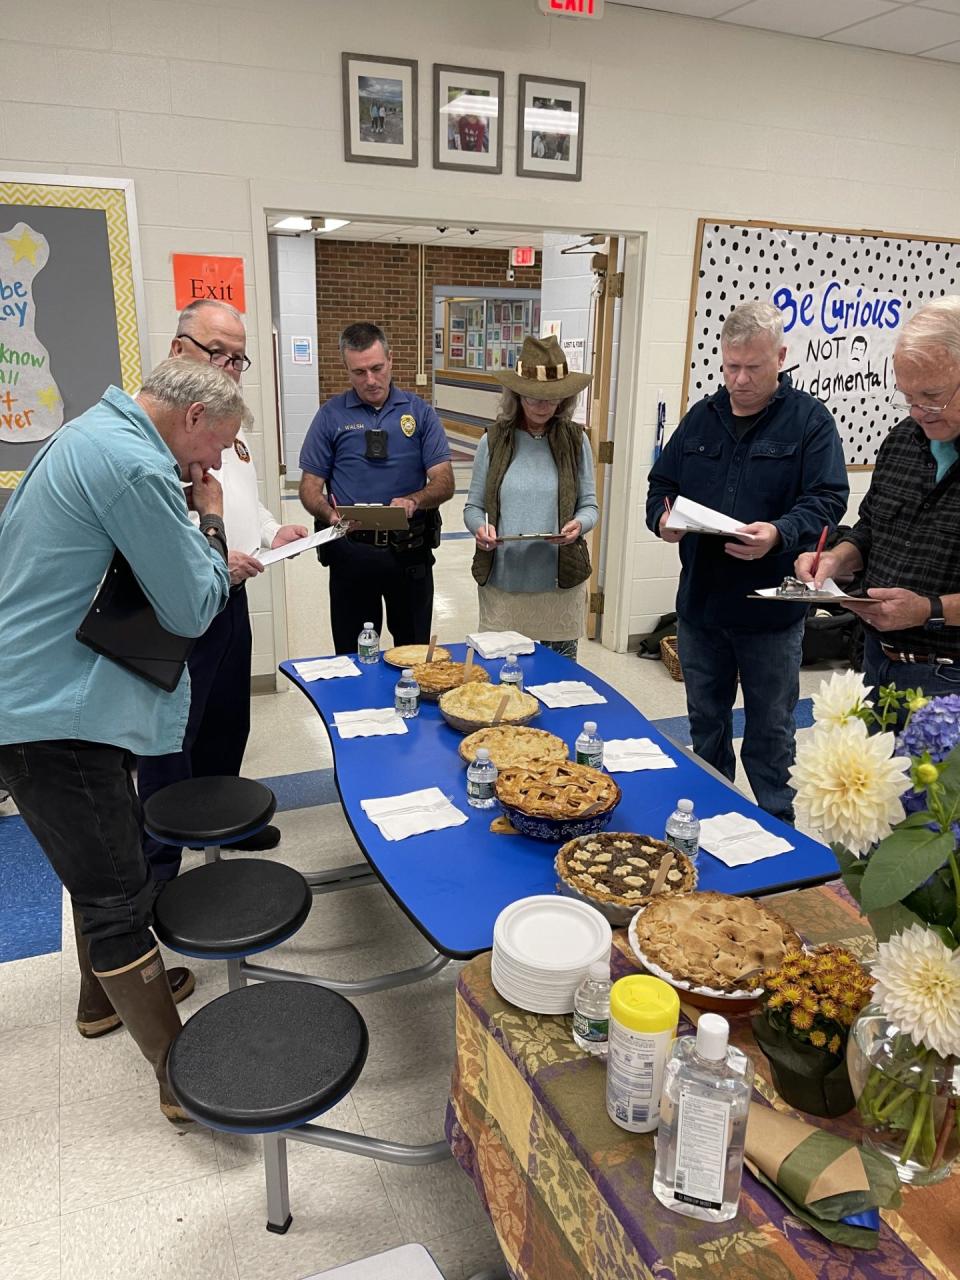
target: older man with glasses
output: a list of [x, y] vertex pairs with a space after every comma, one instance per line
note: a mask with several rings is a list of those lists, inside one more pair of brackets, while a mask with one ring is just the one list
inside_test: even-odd
[[844, 582], [861, 573], [869, 602], [848, 604], [863, 620], [865, 633], [864, 667], [868, 682], [876, 687], [892, 684], [901, 689], [921, 687], [926, 695], [960, 691], [960, 472], [957, 443], [960, 432], [960, 295], [939, 298], [918, 309], [904, 325], [892, 357], [897, 389], [890, 401], [908, 415], [892, 429], [880, 447], [869, 490], [861, 502], [857, 523], [834, 548], [822, 555], [813, 578], [811, 554], [800, 555], [795, 565], [798, 578], [819, 584], [829, 576]]
[[[160, 757], [141, 757], [138, 764], [138, 789], [142, 801], [169, 783], [196, 776], [239, 775], [249, 731], [252, 642], [245, 583], [263, 571], [257, 552], [306, 536], [307, 527], [293, 524], [281, 525], [259, 499], [257, 475], [249, 446], [242, 431], [238, 431], [217, 475], [224, 490], [224, 521], [226, 530], [231, 587], [229, 602], [195, 646], [189, 660], [192, 691], [189, 718], [181, 751]], [[243, 318], [232, 305], [212, 300], [198, 300], [183, 310], [170, 349], [170, 357], [213, 364], [237, 383], [250, 366]], [[145, 837], [144, 851], [158, 880], [172, 879], [179, 871], [182, 850]], [[275, 847], [281, 837], [277, 827], [269, 826], [234, 848], [261, 850]]]

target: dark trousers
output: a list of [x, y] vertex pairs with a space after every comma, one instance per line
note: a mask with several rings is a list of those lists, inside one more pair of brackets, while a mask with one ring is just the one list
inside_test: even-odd
[[429, 643], [434, 593], [431, 553], [426, 548], [415, 553], [400, 554], [390, 547], [381, 549], [343, 537], [329, 546], [329, 588], [332, 632], [336, 654], [356, 653], [359, 634], [365, 622], [371, 621], [378, 632], [382, 630], [385, 604], [387, 625], [396, 645]]
[[[960, 660], [952, 665], [892, 661], [882, 652], [880, 635], [870, 627], [864, 627], [864, 671], [867, 684], [877, 690], [883, 686], [894, 685], [898, 690], [919, 689], [927, 698], [960, 693]], [[901, 731], [908, 713], [906, 709], [901, 709], [896, 722], [889, 727], [894, 731]], [[930, 649], [936, 650], [936, 634], [931, 632]]]
[[787, 777], [795, 756], [795, 709], [799, 694], [799, 673], [805, 620], [778, 631], [759, 632], [697, 627], [682, 619], [678, 619], [678, 647], [685, 685], [693, 751], [733, 782], [736, 768], [732, 731], [732, 710], [736, 695], [738, 674], [743, 691], [745, 725], [740, 757], [758, 805], [771, 814], [786, 821], [793, 821], [793, 792]]
[[83, 933], [90, 938], [90, 957], [95, 969], [104, 972], [130, 964], [148, 952], [154, 943], [150, 928], [156, 885], [142, 852], [140, 806], [131, 776], [133, 757], [120, 747], [77, 740], [59, 740], [0, 746], [0, 783], [13, 795], [22, 817], [83, 916]]
[[[137, 764], [137, 783], [141, 804], [164, 786], [193, 777], [239, 775], [250, 728], [250, 681], [252, 642], [246, 593], [243, 589], [231, 592], [228, 603], [197, 642], [188, 661], [191, 683], [191, 702], [182, 750], [162, 756], [140, 757]], [[164, 881], [177, 876], [183, 851], [177, 846], [165, 845], [146, 835], [142, 847], [157, 880]]]

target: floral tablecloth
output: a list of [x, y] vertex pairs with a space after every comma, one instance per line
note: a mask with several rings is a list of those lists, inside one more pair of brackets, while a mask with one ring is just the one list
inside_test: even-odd
[[[804, 1226], [746, 1172], [738, 1216], [726, 1224], [703, 1223], [663, 1209], [652, 1195], [653, 1136], [627, 1134], [608, 1119], [604, 1106], [605, 1067], [573, 1044], [570, 1018], [528, 1014], [503, 1001], [492, 987], [489, 953], [470, 962], [461, 972], [457, 995], [457, 1055], [445, 1130], [456, 1159], [472, 1179], [493, 1221], [507, 1265], [516, 1280], [706, 1280], [707, 1275], [749, 1280], [921, 1280], [960, 1280], [960, 1173], [934, 1188], [905, 1190], [901, 1209], [885, 1213], [879, 1248], [865, 1252], [831, 1244]], [[812, 943], [840, 941], [862, 956], [872, 949], [872, 936], [842, 888], [829, 886], [767, 899]], [[757, 1070], [756, 1088], [769, 1103], [787, 1110], [771, 1089], [763, 1060], [752, 1039], [747, 1017], [732, 1019], [733, 1041], [749, 1052]], [[612, 962], [614, 977], [635, 968], [624, 934], [617, 933]], [[855, 1133], [854, 1122], [815, 1121]]]

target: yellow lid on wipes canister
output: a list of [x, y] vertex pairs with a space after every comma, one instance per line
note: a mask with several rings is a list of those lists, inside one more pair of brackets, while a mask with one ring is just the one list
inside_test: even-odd
[[624, 1027], [636, 1032], [653, 1034], [666, 1031], [674, 1031], [678, 1024], [680, 1004], [676, 990], [661, 979], [648, 975], [630, 975], [615, 982], [611, 988], [610, 1001], [611, 1016]]

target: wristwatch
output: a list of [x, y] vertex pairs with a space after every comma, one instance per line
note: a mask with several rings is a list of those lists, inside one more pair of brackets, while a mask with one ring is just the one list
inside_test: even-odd
[[924, 625], [925, 629], [938, 631], [946, 625], [944, 614], [942, 601], [940, 597], [933, 595], [929, 597], [931, 611], [928, 619]]

